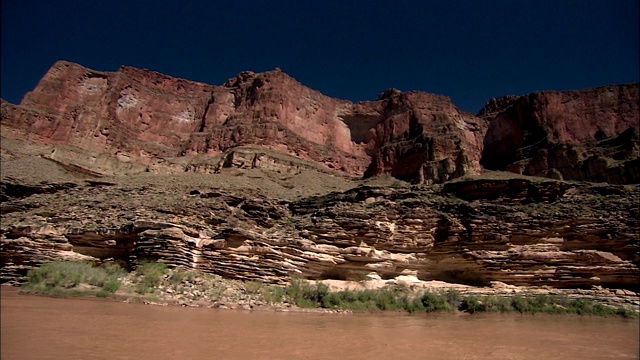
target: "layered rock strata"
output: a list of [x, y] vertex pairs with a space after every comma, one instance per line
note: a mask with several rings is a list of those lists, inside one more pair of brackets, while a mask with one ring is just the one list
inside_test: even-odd
[[[279, 70], [262, 73], [243, 72], [217, 87], [129, 67], [111, 73], [94, 71], [69, 62], [58, 62], [18, 106], [2, 101], [2, 179], [0, 183], [0, 278], [2, 282], [22, 282], [30, 268], [59, 259], [78, 259], [99, 262], [115, 261], [131, 269], [145, 259], [242, 280], [283, 283], [293, 275], [330, 282], [344, 280], [388, 282], [419, 281], [479, 287], [527, 287], [566, 288], [626, 295], [639, 291], [640, 237], [639, 185], [640, 179], [638, 84], [563, 92], [546, 92], [492, 99], [477, 116], [458, 110], [446, 96], [389, 89], [376, 100], [356, 103], [331, 98], [306, 87]], [[422, 185], [410, 186], [399, 180], [385, 186], [354, 186], [356, 178], [384, 179], [384, 174]], [[475, 176], [487, 169], [507, 170], [511, 173], [489, 172]], [[598, 185], [566, 180], [612, 183]]]
[[181, 267], [237, 279], [279, 283], [296, 274], [312, 279], [362, 280], [373, 273], [385, 280], [409, 275], [425, 281], [434, 280], [485, 287], [495, 281], [515, 286], [548, 286], [556, 288], [587, 288], [598, 286], [638, 291], [639, 266], [640, 213], [632, 200], [640, 195], [638, 187], [597, 186], [555, 181], [533, 181], [529, 179], [489, 179], [450, 182], [443, 187], [381, 187], [363, 186], [347, 191], [293, 201], [273, 199], [251, 191], [237, 193], [213, 188], [190, 189], [187, 184], [168, 189], [159, 184], [139, 187], [105, 183], [85, 183], [53, 193], [41, 191], [29, 196], [18, 193], [8, 193], [0, 230], [2, 263], [0, 274], [3, 282], [21, 281], [29, 268], [54, 259], [79, 258], [101, 261], [118, 261], [130, 267], [145, 259], [158, 260], [175, 267]]

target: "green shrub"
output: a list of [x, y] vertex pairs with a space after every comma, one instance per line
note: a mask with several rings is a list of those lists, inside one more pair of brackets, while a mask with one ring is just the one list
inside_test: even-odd
[[284, 287], [278, 286], [272, 286], [262, 289], [261, 293], [263, 300], [271, 304], [283, 302], [282, 301], [286, 291]]
[[424, 309], [424, 305], [421, 299], [422, 298], [418, 296], [410, 298], [408, 295], [403, 298], [406, 300], [405, 306], [405, 310], [409, 312], [410, 313], [418, 312], [422, 312]]
[[454, 309], [448, 304], [446, 296], [427, 291], [426, 290], [420, 298], [422, 304], [426, 312], [445, 311], [449, 311]]
[[114, 292], [118, 290], [121, 284], [119, 280], [117, 279], [112, 279], [114, 278], [107, 280], [102, 287], [104, 291], [113, 293]]
[[462, 297], [459, 291], [455, 289], [450, 289], [445, 293], [446, 301], [452, 308], [456, 309], [460, 306], [462, 301]]
[[406, 289], [385, 288], [376, 290], [360, 290], [356, 291], [348, 290], [330, 292], [327, 286], [321, 283], [310, 284], [302, 279], [293, 279], [285, 291], [288, 298], [295, 304], [302, 307], [318, 307], [336, 309], [378, 311], [401, 311], [416, 312], [449, 311], [455, 308], [448, 303], [459, 301], [459, 294], [455, 292], [449, 293], [438, 293], [426, 292], [412, 296]]
[[[257, 294], [268, 303], [278, 303], [286, 300], [300, 307], [376, 311], [406, 311], [412, 313], [421, 312], [449, 311], [457, 308], [470, 313], [485, 312], [501, 312], [516, 311], [520, 313], [561, 313], [637, 317], [637, 313], [622, 307], [609, 306], [590, 299], [573, 299], [566, 296], [528, 294], [511, 296], [467, 296], [463, 298], [457, 290], [415, 293], [402, 286], [394, 285], [375, 290], [348, 290], [331, 292], [327, 286], [321, 282], [311, 283], [302, 278], [294, 277], [286, 287], [267, 285], [253, 281], [244, 283], [243, 288], [248, 294]], [[45, 264], [28, 272], [28, 282], [22, 286], [28, 290], [49, 294], [70, 296], [81, 295], [94, 295], [98, 297], [107, 297], [121, 287], [120, 278], [126, 274], [125, 270], [112, 263], [97, 267], [93, 263], [61, 261]], [[194, 272], [175, 269], [169, 272], [165, 263], [142, 262], [135, 271], [135, 291], [140, 294], [152, 293], [163, 282], [177, 286], [185, 280], [194, 281], [198, 275]], [[224, 283], [220, 283], [215, 286], [219, 294], [225, 291]], [[79, 287], [80, 284], [92, 285]]]
[[138, 283], [135, 288], [136, 293], [137, 293], [142, 295], [154, 292], [154, 289], [147, 284], [142, 283]]
[[606, 309], [600, 304], [584, 299], [575, 299], [568, 304], [568, 311], [574, 313], [583, 315], [584, 314], [606, 314]]
[[619, 307], [615, 309], [615, 311], [614, 315], [621, 316], [627, 318], [631, 318], [639, 316], [636, 313], [622, 307]]
[[300, 307], [307, 308], [311, 308], [318, 307], [319, 305], [328, 294], [328, 287], [322, 283], [310, 284], [303, 278], [293, 277], [290, 282], [290, 283], [285, 289], [285, 293], [290, 301]]
[[115, 263], [106, 263], [101, 266], [101, 267], [107, 274], [116, 276], [121, 277], [125, 275], [126, 275], [126, 271], [119, 265]]
[[483, 297], [469, 296], [464, 298], [459, 309], [470, 313], [483, 312], [503, 312], [516, 311], [522, 313], [553, 313], [557, 314], [562, 313], [586, 315], [614, 315], [626, 317], [635, 317], [635, 313], [622, 307], [616, 307], [608, 306], [596, 301], [587, 299], [570, 299], [565, 296], [552, 296], [540, 294], [533, 296], [519, 296], [507, 297], [487, 296]]
[[380, 290], [376, 298], [376, 307], [381, 310], [405, 310], [406, 298], [407, 297], [403, 298], [394, 292], [387, 290]]
[[159, 286], [163, 280], [163, 278], [167, 271], [167, 265], [163, 263], [143, 261], [136, 269], [135, 271], [139, 278], [139, 282], [136, 287], [136, 292], [143, 294], [149, 293], [153, 292], [155, 287]]
[[533, 308], [530, 304], [528, 300], [527, 300], [521, 296], [514, 296], [511, 300], [511, 304], [514, 310], [523, 313], [533, 312]]
[[[48, 292], [53, 293], [64, 293], [64, 289], [70, 290], [80, 284], [85, 284], [94, 286], [108, 293], [115, 292], [120, 286], [119, 277], [124, 275], [124, 270], [117, 265], [97, 267], [90, 263], [86, 262], [60, 261], [44, 264], [39, 268], [33, 269], [27, 274], [28, 282], [23, 286], [31, 290]], [[53, 289], [59, 289], [54, 292]]]
[[464, 298], [460, 307], [460, 310], [466, 311], [470, 313], [482, 312], [487, 310], [486, 309], [485, 304], [475, 296], [469, 296]]

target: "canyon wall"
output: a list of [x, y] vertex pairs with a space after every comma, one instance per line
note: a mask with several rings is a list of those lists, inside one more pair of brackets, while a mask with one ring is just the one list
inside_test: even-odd
[[481, 164], [486, 168], [493, 170], [505, 170], [521, 174], [572, 180], [603, 182], [619, 184], [640, 182], [640, 145], [638, 133], [640, 127], [638, 83], [625, 85], [614, 85], [582, 90], [560, 92], [554, 91], [538, 92], [523, 96], [511, 96], [489, 101], [479, 115], [489, 121], [489, 127], [484, 140], [484, 151]]
[[29, 195], [28, 189], [7, 188], [2, 227], [0, 231], [2, 263], [0, 277], [3, 282], [21, 281], [31, 267], [57, 259], [84, 259], [98, 262], [114, 260], [132, 268], [144, 260], [159, 260], [174, 266], [222, 275], [230, 278], [279, 283], [296, 274], [312, 279], [361, 280], [372, 273], [386, 280], [402, 276], [479, 286], [484, 286], [496, 281], [515, 286], [548, 286], [554, 288], [590, 288], [594, 286], [638, 291], [640, 236], [640, 214], [635, 200], [640, 195], [638, 186], [589, 185], [551, 180], [534, 181], [524, 178], [481, 179], [450, 182], [442, 186], [389, 187], [363, 186], [347, 191], [289, 201], [272, 199], [251, 191], [235, 192], [212, 188], [191, 188], [186, 183], [170, 189], [159, 183], [152, 187], [93, 182], [49, 188], [33, 187], [30, 192], [41, 191], [36, 195]]
[[401, 92], [395, 89], [384, 91], [377, 100], [355, 103], [328, 97], [299, 83], [279, 69], [261, 73], [246, 71], [217, 86], [171, 77], [152, 71], [123, 66], [116, 72], [99, 72], [61, 60], [53, 65], [34, 90], [26, 94], [19, 105], [2, 102], [3, 136], [24, 138], [57, 146], [47, 157], [65, 164], [80, 167], [97, 174], [117, 174], [143, 172], [177, 173], [186, 171], [213, 172], [220, 168], [222, 159], [240, 147], [260, 147], [317, 163], [331, 171], [349, 176], [368, 177], [385, 174], [416, 183], [441, 183], [460, 176], [480, 173], [484, 168], [537, 176], [618, 183], [636, 183], [640, 180], [638, 133], [638, 84], [618, 85], [577, 91], [543, 92], [492, 99], [477, 116], [457, 109], [447, 97], [423, 92]]
[[331, 98], [304, 86], [278, 69], [263, 73], [243, 72], [219, 86], [174, 78], [151, 71], [124, 66], [114, 73], [94, 71], [72, 63], [62, 61], [53, 65], [34, 90], [26, 94], [19, 105], [2, 102], [3, 136], [26, 139], [55, 146], [55, 150], [45, 156], [61, 163], [83, 168], [95, 174], [117, 174], [143, 172], [175, 173], [187, 171], [215, 172], [223, 159], [240, 147], [259, 147], [317, 163], [334, 172], [357, 177], [387, 174], [411, 181], [437, 183], [466, 174], [478, 173], [486, 121], [458, 110], [447, 97], [419, 92], [402, 93], [396, 90], [387, 91], [376, 101], [355, 103]]
[[[175, 78], [147, 70], [122, 66], [117, 72], [101, 72], [63, 61], [56, 63], [19, 105], [1, 101], [2, 155], [0, 248], [2, 282], [22, 282], [30, 268], [55, 259], [83, 259], [98, 262], [116, 261], [131, 269], [144, 260], [160, 260], [170, 265], [246, 280], [282, 283], [295, 274], [312, 279], [361, 279], [373, 273], [384, 279], [403, 277], [484, 286], [496, 281], [511, 285], [581, 288], [602, 287], [638, 292], [640, 164], [638, 84], [616, 85], [576, 91], [551, 91], [491, 99], [477, 116], [457, 109], [446, 96], [419, 92], [383, 91], [375, 101], [353, 102], [331, 98], [305, 86], [278, 69], [261, 73], [245, 71], [217, 86]], [[355, 179], [383, 179], [385, 174], [417, 185], [409, 186], [398, 180], [383, 186], [362, 186], [342, 192]], [[280, 186], [278, 196], [269, 193], [269, 184]], [[315, 196], [300, 191], [306, 187], [322, 194]], [[191, 176], [203, 176], [195, 184]]]

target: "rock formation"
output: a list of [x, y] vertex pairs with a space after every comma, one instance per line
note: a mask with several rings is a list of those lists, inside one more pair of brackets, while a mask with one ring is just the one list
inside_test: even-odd
[[403, 93], [388, 91], [380, 95], [377, 103], [384, 106], [382, 121], [375, 126], [373, 133], [374, 139], [370, 147], [373, 158], [364, 175], [368, 177], [383, 174], [389, 174], [397, 178], [420, 183], [439, 183], [468, 174], [478, 174], [480, 170], [479, 162], [482, 149], [482, 141], [486, 128], [486, 123], [473, 115], [460, 111], [444, 96], [418, 92]]
[[3, 136], [18, 137], [57, 146], [48, 157], [64, 164], [78, 166], [97, 174], [121, 174], [147, 171], [165, 173], [190, 171], [214, 172], [220, 159], [242, 146], [260, 147], [318, 163], [335, 172], [358, 177], [389, 174], [403, 179], [437, 183], [466, 174], [478, 173], [485, 123], [482, 119], [460, 111], [444, 96], [415, 92], [386, 91], [377, 101], [356, 103], [330, 98], [304, 86], [279, 70], [262, 73], [242, 72], [219, 87], [170, 77], [155, 72], [123, 66], [115, 73], [93, 71], [72, 63], [60, 61], [52, 67], [32, 92], [26, 94], [19, 106], [2, 102]]
[[[55, 259], [83, 259], [97, 262], [114, 261], [133, 268], [142, 260], [153, 259], [181, 267], [238, 279], [283, 282], [295, 273], [313, 279], [412, 278], [470, 285], [547, 286], [551, 288], [584, 288], [601, 287], [638, 292], [640, 219], [637, 201], [640, 191], [640, 149], [638, 139], [638, 84], [622, 85], [577, 91], [536, 93], [490, 100], [477, 116], [458, 110], [446, 96], [388, 89], [375, 100], [356, 103], [331, 98], [306, 87], [279, 70], [260, 73], [242, 72], [218, 87], [124, 66], [114, 73], [93, 71], [68, 62], [57, 62], [18, 106], [2, 101], [2, 156], [0, 249], [2, 282], [21, 282], [30, 268]], [[569, 181], [586, 180], [603, 184]]]
[[539, 92], [519, 97], [510, 96], [489, 101], [479, 116], [490, 120], [490, 124], [484, 142], [484, 151], [481, 163], [485, 168], [493, 170], [505, 170], [521, 174], [573, 180], [581, 180], [619, 184], [640, 182], [639, 102], [639, 88], [637, 84], [610, 86], [576, 91], [554, 92]]
[[358, 177], [385, 174], [417, 183], [439, 183], [468, 174], [478, 174], [484, 168], [537, 176], [618, 183], [636, 183], [640, 180], [638, 135], [638, 84], [631, 84], [576, 91], [536, 93], [490, 100], [477, 116], [458, 110], [447, 97], [420, 92], [402, 92], [389, 88], [374, 101], [353, 103], [328, 97], [301, 84], [278, 69], [263, 73], [243, 72], [219, 86], [174, 78], [151, 71], [124, 66], [114, 73], [94, 71], [72, 63], [62, 61], [55, 63], [32, 92], [27, 93], [19, 106], [2, 101], [3, 136], [24, 138], [57, 146], [46, 156], [65, 165], [79, 167], [96, 174], [121, 174], [145, 172], [175, 173], [187, 171], [212, 172], [219, 168], [219, 161], [240, 147], [264, 148], [321, 164], [332, 171]]
[[30, 193], [5, 183], [3, 211], [0, 276], [4, 282], [20, 280], [32, 266], [56, 259], [88, 259], [100, 262], [111, 259], [133, 267], [143, 259], [160, 260], [168, 264], [238, 279], [281, 283], [294, 273], [313, 279], [363, 279], [371, 272], [387, 280], [409, 274], [421, 279], [480, 286], [496, 281], [515, 286], [545, 285], [558, 288], [588, 288], [595, 286], [638, 291], [640, 236], [640, 213], [633, 199], [640, 195], [638, 186], [589, 185], [551, 180], [535, 181], [525, 178], [482, 178], [450, 182], [442, 186], [389, 187], [361, 186], [348, 191], [294, 200], [277, 200], [255, 192], [236, 192], [208, 187], [190, 188], [187, 182], [169, 186], [159, 183], [140, 186], [91, 181], [55, 187], [49, 185]]

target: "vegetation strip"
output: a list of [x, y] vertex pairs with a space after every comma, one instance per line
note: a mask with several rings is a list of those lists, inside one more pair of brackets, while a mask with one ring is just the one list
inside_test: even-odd
[[164, 263], [145, 262], [138, 266], [135, 271], [128, 273], [116, 264], [106, 264], [98, 266], [85, 262], [50, 262], [28, 272], [28, 282], [22, 286], [24, 291], [50, 295], [132, 298], [142, 301], [155, 302], [173, 298], [191, 301], [202, 301], [213, 306], [249, 300], [258, 305], [273, 305], [292, 304], [301, 308], [318, 308], [336, 310], [371, 311], [405, 311], [411, 313], [462, 311], [471, 313], [490, 312], [546, 313], [553, 314], [608, 315], [636, 317], [637, 313], [623, 307], [612, 307], [593, 300], [552, 295], [476, 296], [462, 296], [457, 290], [414, 292], [404, 286], [396, 285], [374, 290], [354, 290], [331, 291], [328, 286], [320, 282], [311, 283], [304, 279], [293, 277], [287, 286], [269, 285], [258, 282], [246, 282], [224, 279], [218, 276], [177, 269], [168, 269]]

